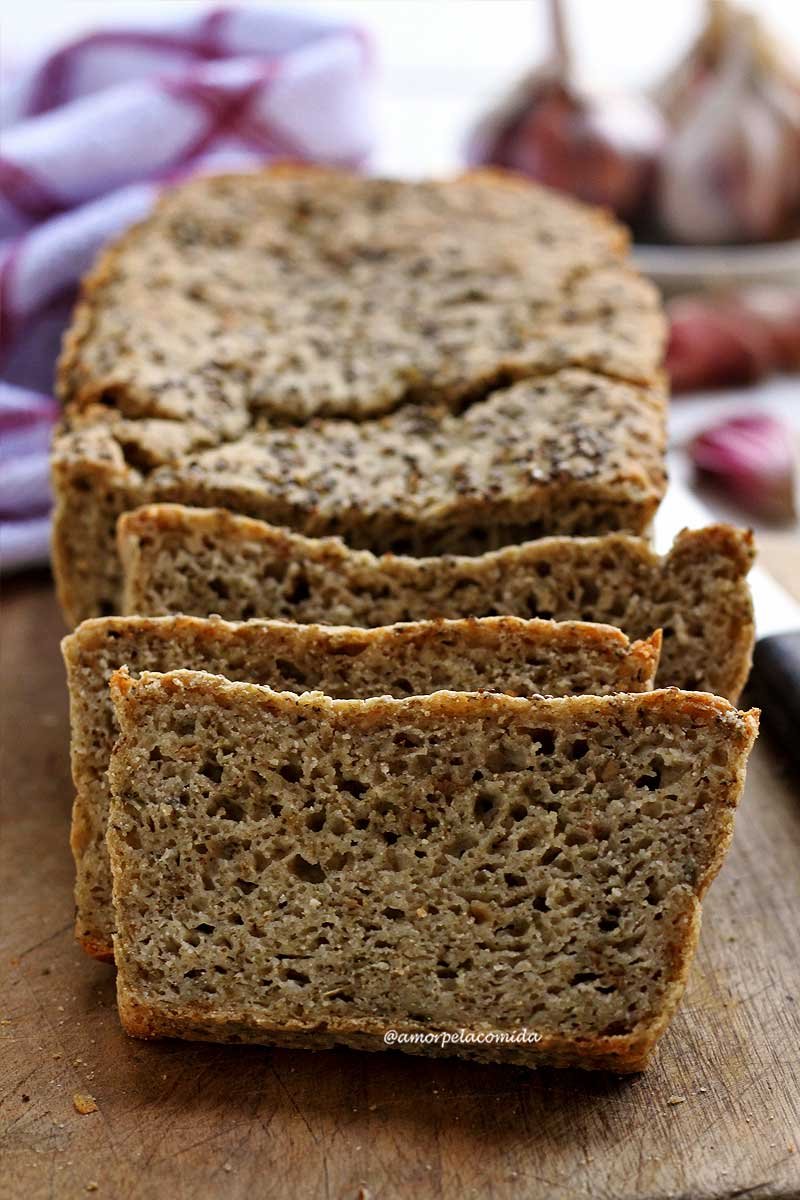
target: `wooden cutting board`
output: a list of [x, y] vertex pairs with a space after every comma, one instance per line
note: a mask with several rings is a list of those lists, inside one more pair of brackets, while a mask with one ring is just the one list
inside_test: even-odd
[[[209, 1197], [343, 1198], [522, 1197], [606, 1200], [800, 1197], [800, 793], [763, 736], [753, 756], [732, 852], [705, 905], [701, 944], [685, 999], [650, 1071], [634, 1077], [511, 1068], [342, 1051], [318, 1053], [129, 1041], [116, 1023], [113, 970], [84, 958], [72, 941], [72, 863], [67, 843], [70, 805], [67, 702], [58, 642], [63, 631], [49, 581], [45, 576], [7, 586], [2, 627], [2, 926], [0, 1194], [16, 1198], [100, 1196], [136, 1200], [205, 1200]], [[72, 1104], [76, 1092], [94, 1097], [98, 1111], [79, 1116]]]

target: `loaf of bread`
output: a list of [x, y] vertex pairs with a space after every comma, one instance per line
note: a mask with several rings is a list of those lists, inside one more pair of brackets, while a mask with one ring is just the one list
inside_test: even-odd
[[196, 669], [289, 691], [320, 690], [333, 697], [405, 696], [449, 688], [467, 691], [489, 689], [524, 695], [538, 693], [557, 695], [650, 690], [658, 661], [660, 634], [632, 645], [617, 628], [501, 617], [478, 620], [424, 622], [370, 630], [258, 621], [234, 625], [219, 619], [110, 617], [88, 620], [62, 642], [70, 696], [72, 773], [75, 787], [71, 840], [76, 866], [76, 938], [91, 956], [112, 958], [111, 886], [105, 838], [108, 813], [107, 765], [118, 732], [107, 685], [113, 671], [125, 664], [134, 672]]
[[659, 373], [664, 327], [656, 292], [626, 265], [626, 236], [607, 218], [553, 193], [492, 172], [443, 183], [386, 182], [303, 168], [194, 180], [166, 196], [154, 214], [105, 253], [86, 283], [62, 357], [58, 380], [66, 411], [52, 460], [55, 495], [54, 563], [61, 601], [69, 621], [119, 611], [119, 569], [113, 531], [118, 514], [152, 500], [222, 506], [314, 535], [340, 534], [356, 547], [426, 554], [478, 551], [542, 534], [645, 530], [664, 488], [664, 390]]
[[753, 535], [725, 524], [680, 533], [669, 555], [658, 557], [644, 540], [617, 534], [593, 538], [548, 538], [471, 557], [409, 558], [350, 550], [337, 539], [311, 539], [222, 511], [203, 511], [158, 504], [124, 516], [119, 523], [119, 545], [124, 571], [124, 611], [153, 615], [178, 612], [206, 615], [213, 611], [231, 620], [261, 617], [365, 626], [436, 617], [501, 614], [602, 622], [620, 626], [630, 637], [640, 638], [661, 627], [665, 637], [656, 684], [715, 692], [736, 702], [748, 674], [754, 638], [753, 610], [746, 577], [753, 560]]
[[555, 1064], [629, 1071], [642, 1069], [681, 996], [698, 933], [701, 898], [718, 869], [730, 840], [748, 752], [757, 730], [757, 712], [739, 713], [720, 697], [670, 690], [634, 695], [549, 699], [446, 692], [404, 699], [334, 700], [316, 692], [298, 696], [202, 673], [144, 674], [133, 680], [123, 670], [111, 679], [121, 733], [109, 766], [112, 795], [108, 840], [112, 866], [119, 1009], [124, 1027], [132, 1035], [380, 1049], [389, 1030], [400, 1050], [455, 1054], [531, 1065]]

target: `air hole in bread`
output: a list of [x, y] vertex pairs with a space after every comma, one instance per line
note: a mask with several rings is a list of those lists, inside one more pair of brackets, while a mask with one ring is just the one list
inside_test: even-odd
[[323, 882], [326, 877], [326, 873], [319, 863], [314, 863], [307, 861], [302, 855], [296, 854], [289, 863], [289, 871], [296, 877], [304, 882], [315, 884]]

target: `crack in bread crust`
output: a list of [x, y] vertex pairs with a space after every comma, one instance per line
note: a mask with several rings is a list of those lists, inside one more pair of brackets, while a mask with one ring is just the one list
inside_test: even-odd
[[608, 373], [610, 378], [648, 384], [658, 369], [665, 329], [656, 291], [626, 263], [627, 233], [606, 214], [499, 171], [472, 172], [451, 181], [400, 182], [314, 169], [273, 167], [261, 173], [200, 178], [164, 194], [153, 213], [105, 252], [87, 278], [59, 366], [59, 391], [66, 404], [111, 403], [127, 416], [191, 419], [220, 437], [240, 436], [255, 415], [298, 423], [317, 415], [376, 416], [409, 401], [440, 400], [453, 406], [505, 376], [510, 380], [575, 364]]

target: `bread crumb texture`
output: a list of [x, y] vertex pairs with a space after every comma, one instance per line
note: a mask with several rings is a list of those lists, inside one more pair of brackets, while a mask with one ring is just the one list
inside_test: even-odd
[[668, 555], [657, 556], [645, 540], [618, 533], [589, 538], [550, 537], [478, 555], [417, 558], [354, 551], [335, 538], [313, 539], [221, 510], [199, 510], [176, 505], [150, 505], [120, 518], [119, 543], [125, 576], [124, 607], [127, 612], [154, 615], [181, 612], [204, 616], [213, 611], [234, 621], [256, 617], [365, 626], [436, 617], [452, 618], [498, 614], [606, 623], [621, 627], [632, 638], [644, 638], [660, 627], [664, 638], [657, 684], [693, 690], [708, 690], [736, 702], [749, 672], [754, 636], [754, 621], [747, 575], [754, 557], [752, 533], [723, 524], [680, 533]]
[[418, 623], [371, 630], [259, 621], [235, 624], [218, 619], [109, 617], [87, 621], [62, 642], [71, 704], [71, 757], [76, 796], [73, 808], [71, 842], [76, 864], [76, 936], [87, 951], [95, 957], [111, 958], [113, 923], [110, 874], [105, 840], [108, 811], [108, 763], [118, 731], [107, 683], [114, 671], [127, 663], [132, 673], [144, 670], [201, 669], [233, 679], [265, 684], [278, 691], [320, 690], [333, 697], [405, 696], [428, 693], [444, 688], [468, 691], [487, 689], [519, 694], [564, 694], [649, 690], [657, 667], [660, 637], [632, 644], [619, 630], [606, 626], [521, 620], [507, 617]]
[[[407, 699], [333, 700], [316, 692], [297, 696], [201, 673], [115, 673], [111, 687], [122, 732], [109, 767], [113, 797], [108, 837], [113, 871], [119, 1001], [123, 1023], [131, 1034], [321, 1046], [339, 1043], [377, 1050], [387, 1031], [538, 1031], [536, 1045], [458, 1047], [458, 1053], [530, 1064], [549, 1063], [631, 1070], [641, 1069], [679, 1001], [697, 935], [700, 900], [725, 854], [758, 717], [711, 696], [667, 690], [635, 695], [549, 699], [444, 692]], [[436, 1044], [403, 1048], [441, 1054]]]

